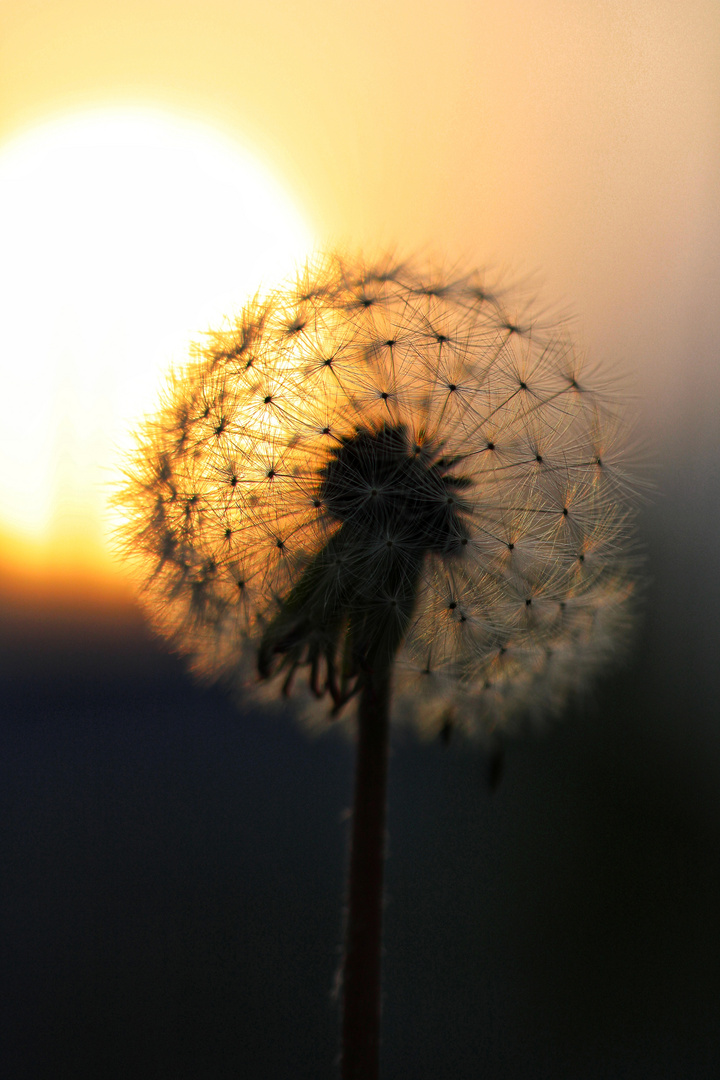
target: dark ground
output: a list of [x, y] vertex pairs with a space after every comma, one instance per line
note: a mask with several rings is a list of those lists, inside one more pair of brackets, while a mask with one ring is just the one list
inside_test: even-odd
[[[54, 608], [6, 598], [0, 626], [2, 923], [0, 1075], [13, 1080], [118, 1080], [146, 1076], [161, 1080], [329, 1080], [336, 1075], [337, 1011], [330, 994], [338, 958], [352, 751], [341, 737], [307, 738], [291, 720], [237, 712], [220, 691], [198, 688], [128, 610]], [[594, 700], [546, 732], [508, 743], [501, 785], [490, 793], [484, 752], [460, 743], [420, 745], [407, 735], [396, 739], [391, 765], [387, 892], [383, 1076], [390, 1080], [712, 1080], [720, 1075], [720, 757], [717, 525], [720, 485], [714, 473], [700, 479], [687, 470], [641, 520], [650, 577], [643, 624], [629, 666], [599, 686]]]

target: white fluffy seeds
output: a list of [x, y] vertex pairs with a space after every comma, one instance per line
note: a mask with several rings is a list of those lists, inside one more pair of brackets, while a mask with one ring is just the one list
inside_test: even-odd
[[364, 267], [333, 258], [307, 270], [295, 284], [247, 307], [230, 328], [207, 336], [184, 373], [175, 376], [159, 413], [142, 427], [120, 499], [128, 514], [122, 543], [138, 561], [153, 621], [206, 675], [235, 677], [257, 686], [258, 674], [299, 690], [316, 711], [338, 713], [358, 686], [383, 628], [392, 627], [395, 713], [434, 733], [449, 721], [460, 730], [479, 733], [521, 715], [553, 713], [604, 664], [627, 630], [632, 578], [630, 492], [622, 456], [624, 429], [614, 388], [586, 371], [563, 334], [511, 318], [501, 298], [486, 293], [475, 275], [441, 284], [403, 266]]

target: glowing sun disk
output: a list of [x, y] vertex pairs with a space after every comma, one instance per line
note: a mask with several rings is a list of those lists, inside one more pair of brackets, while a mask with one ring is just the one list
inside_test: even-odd
[[0, 320], [3, 328], [0, 373], [4, 412], [0, 436], [0, 529], [70, 547], [81, 559], [83, 546], [101, 550], [108, 527], [107, 494], [120, 451], [133, 420], [152, 405], [168, 364], [184, 360], [188, 340], [237, 310], [247, 296], [289, 270], [311, 247], [310, 233], [285, 191], [237, 144], [208, 127], [175, 116], [142, 109], [105, 109], [75, 114], [38, 126], [0, 147]]

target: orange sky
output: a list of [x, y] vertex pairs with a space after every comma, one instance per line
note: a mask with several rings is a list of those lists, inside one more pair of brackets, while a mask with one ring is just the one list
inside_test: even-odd
[[291, 193], [324, 242], [374, 248], [390, 243], [517, 271], [538, 271], [546, 293], [579, 313], [584, 339], [598, 356], [617, 359], [639, 375], [642, 417], [686, 416], [693, 395], [707, 401], [718, 391], [717, 365], [720, 210], [720, 8], [715, 0], [589, 0], [450, 0], [446, 3], [330, 0], [253, 4], [219, 0], [4, 0], [0, 8], [0, 142], [52, 116], [103, 104], [137, 104], [163, 108], [218, 126], [259, 158]]
[[0, 136], [49, 114], [105, 101], [133, 100], [165, 105], [222, 123], [265, 157], [332, 236], [432, 244], [507, 259], [552, 260], [552, 276], [571, 277], [554, 267], [566, 262], [586, 264], [591, 247], [605, 272], [627, 266], [627, 252], [640, 244], [655, 255], [695, 223], [712, 191], [718, 160], [718, 72], [720, 68], [720, 12], [715, 1], [621, 0], [578, 4], [571, 0], [511, 0], [390, 3], [372, 0], [362, 5], [326, 0], [256, 4], [216, 0], [51, 0], [4, 0], [0, 17]]

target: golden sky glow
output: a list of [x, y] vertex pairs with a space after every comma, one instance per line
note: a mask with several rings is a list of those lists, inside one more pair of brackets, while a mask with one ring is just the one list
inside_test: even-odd
[[[351, 3], [347, 0], [240, 4], [234, 0], [4, 0], [0, 10], [0, 172], [5, 178], [12, 150], [39, 128], [102, 109], [169, 114], [178, 137], [226, 140], [263, 170], [306, 241], [376, 249], [392, 244], [457, 260], [541, 273], [542, 293], [577, 310], [591, 351], [640, 373], [647, 416], [653, 419], [695, 396], [708, 401], [720, 390], [715, 352], [720, 284], [720, 9], [715, 0], [609, 0], [579, 4], [572, 0], [466, 0]], [[216, 285], [230, 310], [252, 286], [260, 264], [247, 259], [248, 197], [228, 201], [198, 194], [210, 150], [154, 152], [153, 176], [136, 188], [124, 216], [61, 170], [39, 169], [10, 197], [3, 192], [3, 226], [14, 237], [3, 316], [2, 387], [11, 420], [2, 437], [0, 532], [49, 536], [48, 523], [74, 537], [69, 549], [102, 546], [99, 512], [112, 424], [142, 397], [138, 384], [182, 352], [181, 335], [206, 323], [204, 304]], [[107, 157], [105, 188], [129, 183]], [[172, 184], [182, 152], [193, 161], [181, 171], [186, 196]], [[172, 254], [160, 272], [157, 251]], [[62, 209], [74, 204], [77, 228]]]

